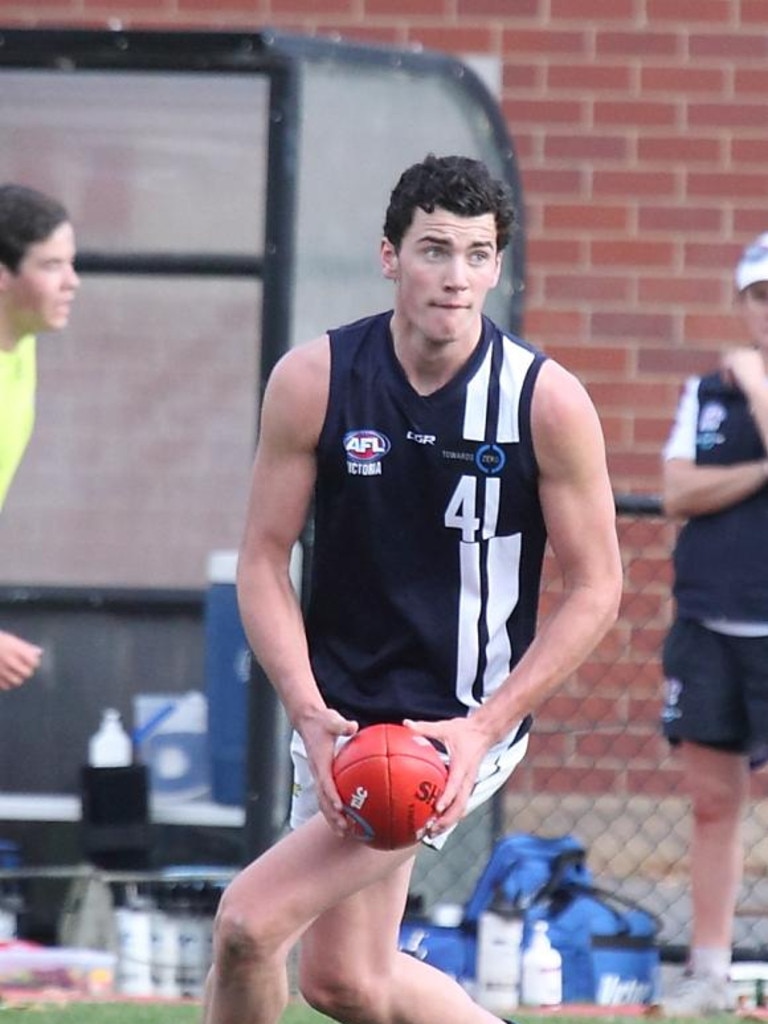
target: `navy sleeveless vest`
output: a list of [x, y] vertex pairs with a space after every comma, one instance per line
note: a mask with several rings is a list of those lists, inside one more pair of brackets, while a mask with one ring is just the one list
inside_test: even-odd
[[518, 339], [505, 335], [486, 317], [477, 348], [460, 372], [440, 390], [423, 397], [412, 388], [395, 356], [387, 312], [330, 331], [331, 369], [328, 409], [319, 441], [312, 573], [307, 628], [313, 670], [327, 704], [362, 723], [464, 716], [499, 686], [534, 636], [545, 535], [531, 435], [530, 410], [533, 387], [544, 356]]
[[[712, 514], [693, 517], [683, 526], [676, 545], [674, 557], [675, 575], [674, 592], [680, 616], [700, 619], [723, 617], [742, 622], [768, 622], [768, 487], [764, 487], [737, 505]], [[696, 439], [696, 463], [702, 465], [727, 465], [764, 458], [766, 453], [742, 392], [727, 385], [718, 373], [701, 378], [698, 391], [698, 415]]]

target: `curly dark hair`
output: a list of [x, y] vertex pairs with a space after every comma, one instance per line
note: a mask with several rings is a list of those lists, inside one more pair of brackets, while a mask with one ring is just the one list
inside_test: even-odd
[[422, 162], [413, 165], [404, 171], [391, 194], [384, 225], [384, 234], [397, 251], [412, 221], [416, 208], [420, 208], [429, 214], [437, 207], [460, 216], [471, 217], [492, 213], [496, 220], [497, 248], [500, 252], [506, 247], [516, 217], [510, 189], [504, 182], [493, 177], [485, 164], [478, 160], [460, 156], [437, 157], [430, 153]]
[[0, 262], [15, 274], [30, 245], [46, 240], [60, 226], [70, 220], [67, 211], [60, 202], [32, 188], [16, 184], [0, 184]]

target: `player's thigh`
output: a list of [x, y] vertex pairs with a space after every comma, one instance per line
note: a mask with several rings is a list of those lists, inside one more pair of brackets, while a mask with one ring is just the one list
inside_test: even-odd
[[222, 898], [219, 911], [220, 920], [238, 923], [271, 945], [299, 935], [309, 924], [335, 904], [345, 900], [355, 892], [387, 876], [409, 857], [407, 851], [381, 852], [335, 834], [321, 814], [317, 814], [307, 823], [285, 837], [242, 871], [227, 888]]
[[374, 881], [323, 912], [312, 924], [302, 938], [300, 957], [300, 980], [303, 986], [349, 984], [364, 983], [372, 977], [384, 977], [389, 974], [393, 957], [397, 956], [399, 929], [405, 907], [415, 857], [412, 850], [410, 855], [399, 852], [407, 858], [385, 876]]

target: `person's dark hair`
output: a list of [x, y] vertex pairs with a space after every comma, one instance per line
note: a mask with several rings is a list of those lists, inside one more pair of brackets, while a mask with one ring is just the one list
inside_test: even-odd
[[67, 211], [60, 202], [34, 189], [21, 185], [9, 183], [0, 185], [0, 260], [11, 272], [16, 273], [29, 247], [34, 244], [45, 240], [62, 224], [70, 220]]
[[516, 217], [510, 190], [504, 182], [493, 177], [484, 162], [460, 156], [437, 157], [430, 153], [422, 162], [413, 165], [404, 171], [391, 194], [384, 225], [384, 235], [396, 249], [400, 247], [403, 237], [410, 226], [416, 209], [420, 208], [431, 214], [437, 207], [459, 216], [472, 217], [490, 213], [495, 216], [498, 252], [506, 247]]

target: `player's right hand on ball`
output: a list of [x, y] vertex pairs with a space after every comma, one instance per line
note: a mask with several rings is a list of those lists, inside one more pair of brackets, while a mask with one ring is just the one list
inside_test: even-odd
[[343, 811], [343, 805], [333, 779], [331, 765], [336, 752], [337, 742], [341, 737], [350, 737], [358, 731], [358, 724], [354, 721], [346, 719], [336, 711], [328, 708], [320, 708], [305, 717], [299, 728], [306, 749], [310, 767], [316, 783], [320, 809], [335, 832], [345, 836], [349, 827], [349, 822]]

